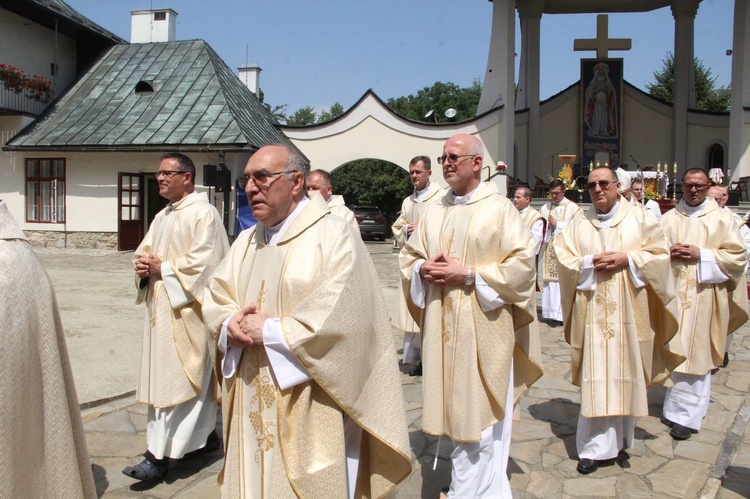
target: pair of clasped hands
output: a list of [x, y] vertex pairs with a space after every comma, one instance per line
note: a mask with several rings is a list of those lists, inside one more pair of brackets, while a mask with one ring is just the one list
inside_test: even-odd
[[251, 303], [231, 318], [227, 326], [228, 330], [227, 337], [229, 345], [234, 348], [243, 349], [253, 345], [261, 346], [263, 343], [263, 328], [265, 321], [269, 316], [257, 310], [257, 306], [255, 302]]
[[[594, 271], [613, 271], [625, 268], [628, 264], [627, 254], [623, 252], [616, 252], [611, 251], [599, 253], [593, 256]], [[670, 258], [694, 261], [700, 261], [700, 248], [692, 244], [675, 243], [670, 248]]]

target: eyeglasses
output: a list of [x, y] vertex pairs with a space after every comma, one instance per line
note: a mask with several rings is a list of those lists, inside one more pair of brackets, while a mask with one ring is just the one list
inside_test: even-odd
[[467, 157], [473, 157], [477, 155], [472, 154], [460, 155], [452, 154], [444, 155], [437, 157], [438, 164], [443, 165], [447, 161], [455, 165], [459, 159]]
[[173, 170], [160, 170], [154, 174], [156, 178], [163, 177], [170, 179], [177, 174], [182, 174], [189, 173], [185, 171]]
[[616, 182], [613, 182], [605, 180], [599, 180], [601, 181], [589, 182], [587, 184], [587, 189], [590, 190], [594, 190], [596, 187], [598, 185], [602, 191], [606, 191], [610, 185], [611, 185]]
[[255, 172], [251, 175], [244, 175], [238, 178], [238, 183], [241, 188], [245, 188], [251, 177], [256, 185], [265, 185], [269, 183], [269, 179], [272, 177], [283, 174], [293, 173], [299, 170], [291, 169], [293, 170], [285, 170], [277, 172], [268, 172], [263, 170]]
[[707, 184], [693, 183], [682, 183], [683, 189], [688, 191], [694, 189], [699, 191], [705, 189], [707, 186]]

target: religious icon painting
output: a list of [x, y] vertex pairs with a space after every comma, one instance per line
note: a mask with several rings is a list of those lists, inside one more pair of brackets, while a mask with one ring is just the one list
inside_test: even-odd
[[583, 164], [616, 166], [620, 164], [621, 140], [622, 95], [623, 89], [623, 59], [581, 59], [581, 156]]

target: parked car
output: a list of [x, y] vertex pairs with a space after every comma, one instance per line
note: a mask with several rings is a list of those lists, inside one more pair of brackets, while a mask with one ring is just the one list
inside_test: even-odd
[[385, 217], [380, 209], [374, 206], [351, 206], [350, 208], [353, 212], [359, 226], [361, 237], [364, 239], [372, 237], [384, 241], [390, 236], [390, 227], [387, 226]]

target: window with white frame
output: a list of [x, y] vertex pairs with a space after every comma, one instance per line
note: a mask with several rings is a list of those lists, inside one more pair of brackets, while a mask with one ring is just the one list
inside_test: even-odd
[[26, 222], [53, 223], [65, 223], [65, 158], [31, 158], [26, 160]]

